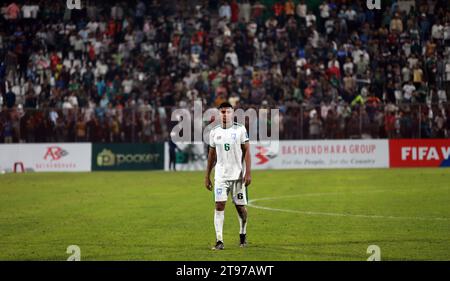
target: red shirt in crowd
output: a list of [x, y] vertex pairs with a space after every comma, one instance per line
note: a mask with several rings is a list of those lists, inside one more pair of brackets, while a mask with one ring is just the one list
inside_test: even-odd
[[91, 43], [89, 46], [89, 57], [91, 61], [94, 61], [95, 59], [96, 54], [95, 51], [94, 47]]
[[239, 6], [237, 2], [236, 1], [232, 1], [231, 6], [230, 4], [231, 8], [231, 22], [236, 22], [238, 21], [239, 13]]
[[274, 13], [276, 17], [277, 15], [277, 17], [281, 15], [284, 11], [284, 5], [282, 3], [278, 2], [273, 6]]
[[389, 113], [385, 115], [385, 129], [387, 132], [395, 130], [395, 121], [396, 119], [394, 114], [390, 113]]
[[111, 37], [114, 37], [116, 32], [116, 24], [114, 20], [110, 20], [108, 24], [107, 34]]
[[332, 67], [328, 68], [327, 73], [330, 79], [331, 78], [334, 76], [337, 78], [341, 77], [340, 76], [340, 69], [337, 67], [333, 65]]
[[61, 60], [56, 53], [53, 53], [50, 58], [51, 65], [51, 69], [54, 71], [55, 71], [57, 66], [60, 62]]

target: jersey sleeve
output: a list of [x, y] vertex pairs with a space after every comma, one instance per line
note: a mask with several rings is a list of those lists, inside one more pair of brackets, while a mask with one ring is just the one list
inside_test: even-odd
[[246, 126], [242, 126], [241, 133], [241, 144], [243, 144], [249, 141], [249, 139], [247, 131], [245, 127]]
[[209, 136], [209, 146], [213, 148], [217, 147], [216, 146], [216, 145], [214, 141], [214, 134], [215, 136], [214, 130], [211, 130]]

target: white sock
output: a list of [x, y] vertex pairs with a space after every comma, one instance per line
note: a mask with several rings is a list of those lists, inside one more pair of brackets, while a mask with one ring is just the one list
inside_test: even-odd
[[246, 234], [247, 220], [244, 225], [242, 218], [238, 215], [238, 218], [240, 226], [240, 234]]
[[219, 211], [215, 210], [214, 221], [215, 229], [216, 233], [216, 237], [217, 241], [222, 241], [223, 243], [223, 231], [224, 215], [224, 211]]

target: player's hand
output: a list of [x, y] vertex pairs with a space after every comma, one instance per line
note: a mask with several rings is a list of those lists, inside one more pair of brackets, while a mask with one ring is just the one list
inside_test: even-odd
[[211, 181], [209, 177], [205, 177], [205, 186], [210, 192], [212, 189], [212, 185]]
[[251, 175], [249, 174], [245, 174], [244, 178], [243, 182], [244, 181], [246, 187], [250, 185], [251, 183]]

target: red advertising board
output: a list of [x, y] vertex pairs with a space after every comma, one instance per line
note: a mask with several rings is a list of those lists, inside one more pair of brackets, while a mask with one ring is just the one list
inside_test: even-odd
[[398, 140], [389, 140], [390, 167], [450, 167], [450, 139], [398, 139]]

